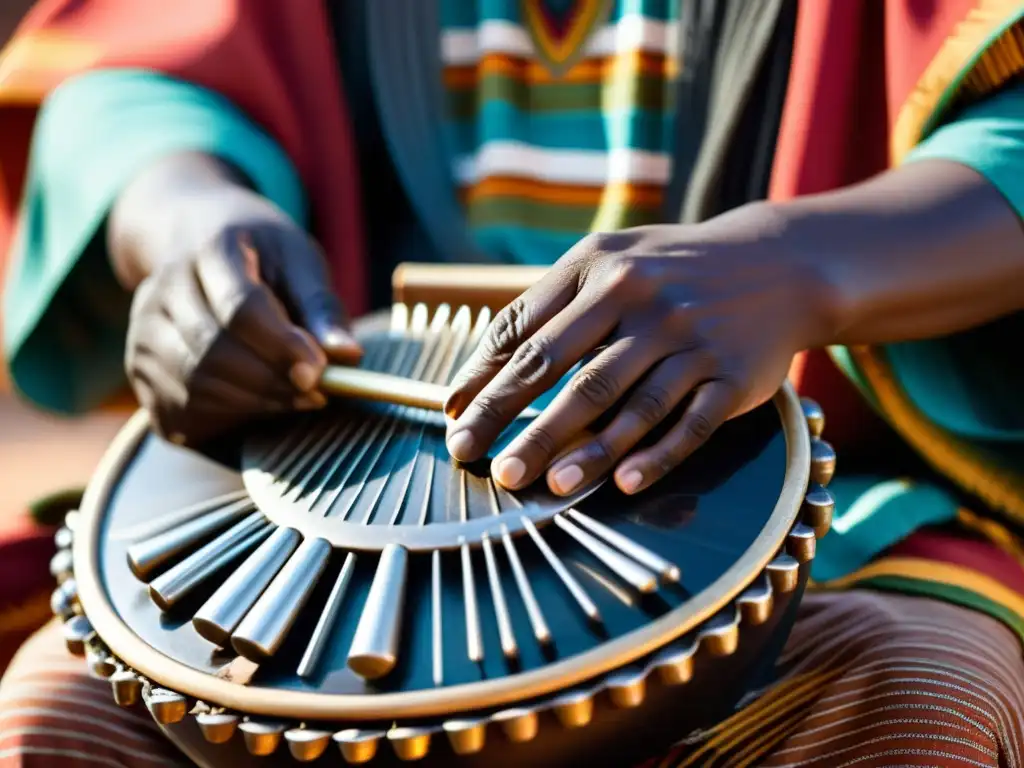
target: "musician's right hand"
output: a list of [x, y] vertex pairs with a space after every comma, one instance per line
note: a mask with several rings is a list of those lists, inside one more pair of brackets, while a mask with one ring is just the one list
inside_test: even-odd
[[[176, 443], [197, 444], [255, 417], [288, 411], [319, 408], [326, 402], [317, 385], [327, 361], [353, 362], [361, 355], [358, 345], [345, 329], [342, 307], [331, 291], [326, 262], [314, 240], [261, 195], [232, 182], [189, 185], [189, 194], [180, 196], [174, 188], [162, 201], [172, 212], [119, 222], [127, 242], [120, 255], [129, 261], [114, 262], [120, 276], [136, 270], [144, 274], [135, 289], [126, 347], [126, 372], [140, 404], [149, 411], [155, 431]], [[120, 214], [130, 217], [136, 204]]]

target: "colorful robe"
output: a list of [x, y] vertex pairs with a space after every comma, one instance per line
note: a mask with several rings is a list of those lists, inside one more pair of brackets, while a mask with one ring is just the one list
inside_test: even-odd
[[[34, 213], [41, 202], [32, 185], [50, 170], [42, 161], [26, 175], [29, 141], [41, 102], [61, 98], [60, 84], [83, 72], [113, 68], [148, 70], [205, 87], [192, 106], [203, 115], [203, 99], [227, 99], [215, 131], [197, 131], [191, 150], [214, 134], [220, 151], [233, 151], [258, 188], [316, 232], [342, 281], [337, 288], [356, 315], [365, 305], [366, 258], [361, 243], [356, 161], [322, 5], [244, 0], [195, 0], [174, 4], [101, 0], [82, 5], [59, 0], [39, 2], [0, 63], [0, 174], [0, 250], [7, 250], [21, 203], [22, 221], [33, 221], [54, 237], [70, 237]], [[941, 355], [899, 366], [900, 348], [833, 350], [840, 369], [818, 352], [801, 357], [792, 373], [802, 390], [820, 399], [829, 415], [829, 434], [841, 447], [878, 438], [887, 423], [953, 485], [840, 475], [837, 533], [824, 540], [814, 574], [824, 588], [856, 583], [933, 595], [989, 611], [1024, 633], [1024, 585], [1018, 585], [1022, 549], [1009, 525], [1021, 521], [1018, 450], [1020, 434], [991, 424], [942, 423], [956, 397], [922, 398], [941, 390], [933, 376], [930, 387], [920, 386], [921, 371], [942, 363]], [[851, 184], [902, 160], [923, 138], [940, 133], [951, 115], [1012, 84], [1023, 68], [1020, 3], [1007, 0], [910, 0], [882, 5], [864, 0], [801, 0], [787, 97], [774, 163], [772, 197], [777, 200]], [[445, 253], [475, 258], [460, 229], [454, 185], [441, 171], [419, 185], [436, 199], [433, 237]], [[67, 275], [58, 269], [22, 283], [41, 293], [35, 309], [14, 321], [29, 328]], [[88, 179], [108, 184], [107, 205], [132, 169], [101, 168]], [[51, 392], [49, 405], [59, 410], [76, 410], [64, 392]], [[90, 212], [94, 230], [105, 210], [101, 199]], [[156, 142], [139, 154], [167, 152], [177, 148]], [[422, 14], [429, 3], [418, 0], [407, 11]], [[422, 167], [445, 168], [440, 154]], [[88, 244], [70, 241], [60, 247], [82, 251]], [[960, 401], [960, 415], [971, 414], [971, 401]], [[968, 396], [985, 390], [981, 380], [968, 389]], [[426, 146], [423, 134], [409, 139]], [[25, 226], [18, 236], [37, 234]], [[77, 236], [92, 236], [87, 226]]]

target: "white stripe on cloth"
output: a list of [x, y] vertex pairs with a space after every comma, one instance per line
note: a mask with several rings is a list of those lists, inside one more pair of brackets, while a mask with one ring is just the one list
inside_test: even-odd
[[[113, 740], [97, 736], [87, 731], [53, 728], [45, 728], [25, 727], [0, 730], [0, 746], [9, 739], [20, 737], [40, 737], [46, 740], [44, 744], [61, 738], [99, 745], [145, 763], [160, 766], [177, 766], [181, 764], [177, 761], [153, 755], [151, 751], [142, 751], [130, 748]], [[75, 717], [68, 715], [67, 720], [73, 722]]]
[[670, 155], [627, 148], [614, 148], [609, 152], [598, 150], [554, 150], [514, 141], [493, 141], [485, 144], [474, 154], [455, 158], [454, 175], [459, 185], [470, 185], [490, 177], [515, 177], [551, 183], [573, 184], [587, 186], [603, 186], [610, 183], [666, 184], [672, 171]]
[[121, 720], [117, 723], [112, 719], [103, 719], [76, 712], [70, 715], [67, 710], [54, 707], [22, 707], [0, 711], [0, 734], [3, 734], [2, 725], [5, 720], [24, 718], [33, 718], [34, 723], [52, 719], [60, 725], [72, 720], [78, 723], [86, 723], [97, 728], [106, 729], [123, 737], [149, 743], [154, 735], [149, 727], [140, 729], [140, 725], [151, 726], [140, 717], [135, 717], [125, 711]]

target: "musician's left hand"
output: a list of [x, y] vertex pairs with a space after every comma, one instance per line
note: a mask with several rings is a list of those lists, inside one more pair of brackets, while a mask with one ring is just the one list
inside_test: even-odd
[[[764, 205], [740, 214], [742, 226], [730, 226], [733, 214], [696, 226], [662, 225], [588, 236], [568, 252], [540, 282], [498, 314], [477, 353], [459, 373], [445, 409], [449, 416], [448, 449], [456, 459], [468, 461], [482, 457], [510, 420], [595, 349], [598, 354], [579, 370], [545, 410], [492, 462], [494, 478], [510, 490], [526, 486], [545, 472], [553, 493], [566, 494], [613, 469], [616, 483], [625, 494], [644, 490], [693, 453], [722, 423], [767, 401], [782, 384], [795, 353], [823, 343], [822, 294], [813, 270], [787, 251], [770, 208]], [[624, 400], [621, 410], [594, 437], [560, 458], [557, 454], [607, 409]], [[634, 452], [638, 442], [692, 394], [678, 421], [655, 445]]]

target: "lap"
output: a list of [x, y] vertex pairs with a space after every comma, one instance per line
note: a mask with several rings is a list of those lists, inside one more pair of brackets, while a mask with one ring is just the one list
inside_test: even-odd
[[[654, 765], [811, 766], [835, 768], [842, 765], [1021, 766], [1021, 745], [1024, 741], [1024, 663], [1018, 638], [1000, 622], [970, 610], [924, 598], [855, 591], [837, 594], [808, 595], [781, 661], [781, 680], [734, 717], [656, 760]], [[161, 734], [141, 705], [128, 711], [114, 704], [108, 682], [91, 678], [81, 660], [66, 654], [58, 625], [53, 622], [26, 642], [0, 684], [0, 768], [115, 766], [126, 768], [175, 768], [188, 764]]]
[[101, 768], [177, 768], [189, 765], [166, 740], [143, 707], [124, 709], [114, 703], [109, 682], [91, 677], [81, 659], [67, 654], [58, 622], [51, 622], [26, 642], [13, 660], [0, 685], [0, 768]]

